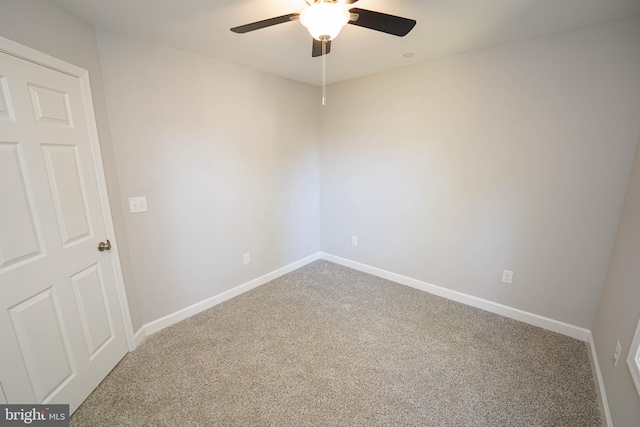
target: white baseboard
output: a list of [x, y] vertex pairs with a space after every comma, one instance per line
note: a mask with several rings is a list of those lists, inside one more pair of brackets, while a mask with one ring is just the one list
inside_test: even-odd
[[144, 340], [147, 336], [145, 325], [143, 325], [134, 335], [135, 346], [138, 347]]
[[432, 284], [351, 260], [333, 255], [321, 252], [321, 258], [348, 267], [380, 277], [439, 296], [458, 302], [504, 316], [584, 341], [588, 340], [589, 330], [584, 328], [559, 321], [511, 307]]
[[606, 422], [606, 426], [611, 427], [613, 426], [609, 407], [603, 380], [596, 350], [595, 345], [591, 331], [588, 334], [588, 343], [590, 347], [592, 359], [596, 373], [599, 403], [604, 414]]
[[612, 422], [595, 348], [590, 330], [511, 307], [442, 287], [358, 262], [322, 252], [318, 252], [219, 294], [182, 309], [144, 325], [135, 333], [135, 340], [136, 346], [140, 345], [146, 337], [167, 327], [241, 294], [257, 287], [319, 259], [323, 259], [361, 271], [448, 299], [504, 316], [587, 342], [590, 346], [596, 372], [601, 402], [606, 420], [606, 425], [612, 427]]
[[320, 258], [361, 271], [455, 301], [491, 312], [581, 340], [588, 342], [590, 331], [587, 329], [487, 300], [435, 285], [355, 261], [322, 252], [314, 254], [209, 298], [143, 325], [135, 334], [135, 339], [137, 346], [149, 335], [216, 305], [257, 287], [285, 274], [295, 270]]
[[316, 253], [259, 277], [221, 293], [153, 321], [145, 324], [136, 332], [135, 337], [136, 345], [138, 345], [148, 336], [178, 322], [188, 318], [205, 310], [255, 288], [314, 261], [320, 259], [320, 252]]

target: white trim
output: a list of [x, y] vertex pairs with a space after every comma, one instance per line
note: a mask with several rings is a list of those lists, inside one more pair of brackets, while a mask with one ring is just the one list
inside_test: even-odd
[[135, 334], [140, 337], [140, 343], [147, 336], [152, 334], [212, 307], [275, 279], [281, 276], [319, 259], [320, 259], [320, 252], [318, 252], [252, 280], [221, 293], [189, 306], [146, 324]]
[[144, 325], [134, 334], [135, 340], [135, 344], [137, 348], [145, 339], [146, 339], [147, 335], [146, 329]]
[[378, 268], [348, 259], [321, 252], [321, 258], [339, 264], [383, 278], [439, 296], [471, 306], [475, 307], [513, 319], [584, 341], [588, 339], [589, 330], [584, 328], [569, 324], [532, 313], [487, 300], [449, 289]]
[[599, 397], [601, 406], [605, 417], [607, 427], [612, 427], [613, 425], [612, 421], [604, 384], [601, 372], [595, 345], [591, 331], [589, 331], [588, 336], [588, 343], [590, 347], [593, 363], [595, 368], [599, 392]]
[[629, 352], [627, 359], [627, 363], [632, 377], [638, 393], [640, 393], [640, 321], [639, 321]]
[[105, 179], [94, 109], [90, 86], [88, 71], [49, 55], [43, 53], [0, 36], [0, 51], [8, 54], [77, 78], [80, 83], [83, 101], [86, 108], [89, 139], [96, 180], [104, 223], [106, 236], [112, 243], [110, 254], [118, 299], [126, 339], [130, 352], [135, 348], [135, 341], [131, 319], [118, 252]]
[[69, 75], [75, 77], [80, 77], [87, 73], [87, 71], [74, 65], [21, 44], [9, 39], [0, 36], [0, 51], [8, 54], [28, 61]]

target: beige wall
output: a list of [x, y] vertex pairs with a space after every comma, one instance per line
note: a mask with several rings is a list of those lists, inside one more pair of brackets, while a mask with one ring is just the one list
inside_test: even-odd
[[[318, 88], [313, 87], [202, 56], [105, 32], [97, 31], [107, 103], [119, 176], [122, 203], [126, 205], [128, 197], [147, 196], [149, 212], [125, 215], [127, 235], [143, 321], [152, 321], [315, 253], [319, 250]], [[251, 263], [244, 266], [242, 254], [250, 251]]]
[[[516, 308], [586, 328], [591, 328], [609, 260], [640, 129], [640, 20], [636, 17], [425, 63], [329, 86], [328, 107], [322, 112], [321, 169], [321, 247], [323, 251]], [[515, 271], [513, 285], [501, 283], [502, 269]], [[350, 245], [351, 234], [359, 237], [358, 247]]]
[[93, 27], [46, 0], [0, 0], [0, 36], [7, 38], [85, 69], [89, 71], [94, 106], [112, 214], [118, 244], [118, 248], [125, 281], [125, 285], [134, 329], [139, 328], [142, 324], [127, 246], [117, 173], [113, 152], [108, 118], [105, 104], [101, 70], [95, 32]]
[[[111, 134], [94, 28], [45, 0], [0, 0], [0, 35], [89, 70], [108, 187], [134, 328], [312, 253], [319, 249], [477, 296], [588, 328], [592, 327], [613, 420], [616, 427], [640, 425], [640, 401], [625, 362], [640, 314], [640, 149], [632, 163], [640, 126], [640, 23], [637, 17], [418, 65], [330, 86], [328, 104], [318, 125], [317, 89], [215, 60], [106, 33], [99, 35], [114, 143]], [[147, 195], [150, 212], [133, 216], [125, 211], [127, 197]], [[624, 345], [621, 363], [614, 368], [610, 357], [617, 339]], [[514, 285], [500, 284], [501, 269], [515, 270]], [[245, 267], [240, 256], [250, 250], [253, 262]], [[350, 247], [350, 235], [359, 235], [359, 247]]]
[[[633, 170], [629, 184], [605, 283], [600, 300], [592, 332], [599, 360], [607, 397], [614, 425], [620, 427], [640, 425], [640, 398], [633, 381], [626, 361], [640, 316], [640, 150], [637, 150]], [[612, 357], [617, 340], [621, 341], [622, 351], [617, 367], [614, 366]]]

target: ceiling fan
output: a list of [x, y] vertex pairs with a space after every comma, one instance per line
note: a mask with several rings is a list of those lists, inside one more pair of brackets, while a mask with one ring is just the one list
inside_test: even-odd
[[324, 56], [330, 52], [331, 42], [337, 36], [344, 25], [349, 24], [371, 29], [393, 35], [402, 37], [409, 33], [416, 24], [415, 20], [405, 18], [374, 11], [356, 8], [349, 8], [348, 4], [352, 4], [359, 0], [305, 0], [308, 6], [299, 13], [292, 13], [232, 28], [231, 31], [237, 33], [245, 33], [287, 22], [298, 20], [307, 28], [313, 38], [312, 57]]

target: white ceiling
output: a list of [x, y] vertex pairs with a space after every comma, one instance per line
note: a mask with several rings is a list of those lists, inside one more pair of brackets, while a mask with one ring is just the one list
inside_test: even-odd
[[[432, 59], [480, 49], [611, 20], [640, 13], [640, 0], [361, 0], [351, 6], [417, 19], [417, 25], [410, 34], [401, 38], [355, 26], [347, 25], [332, 43], [332, 51], [327, 58], [328, 82], [332, 83]], [[52, 0], [74, 14], [102, 29], [202, 54], [314, 85], [320, 85], [320, 58], [311, 58], [311, 37], [298, 21], [294, 21], [245, 34], [233, 34], [228, 28], [272, 17], [300, 11], [306, 6], [305, 0]], [[415, 54], [410, 59], [402, 56], [409, 52]]]

